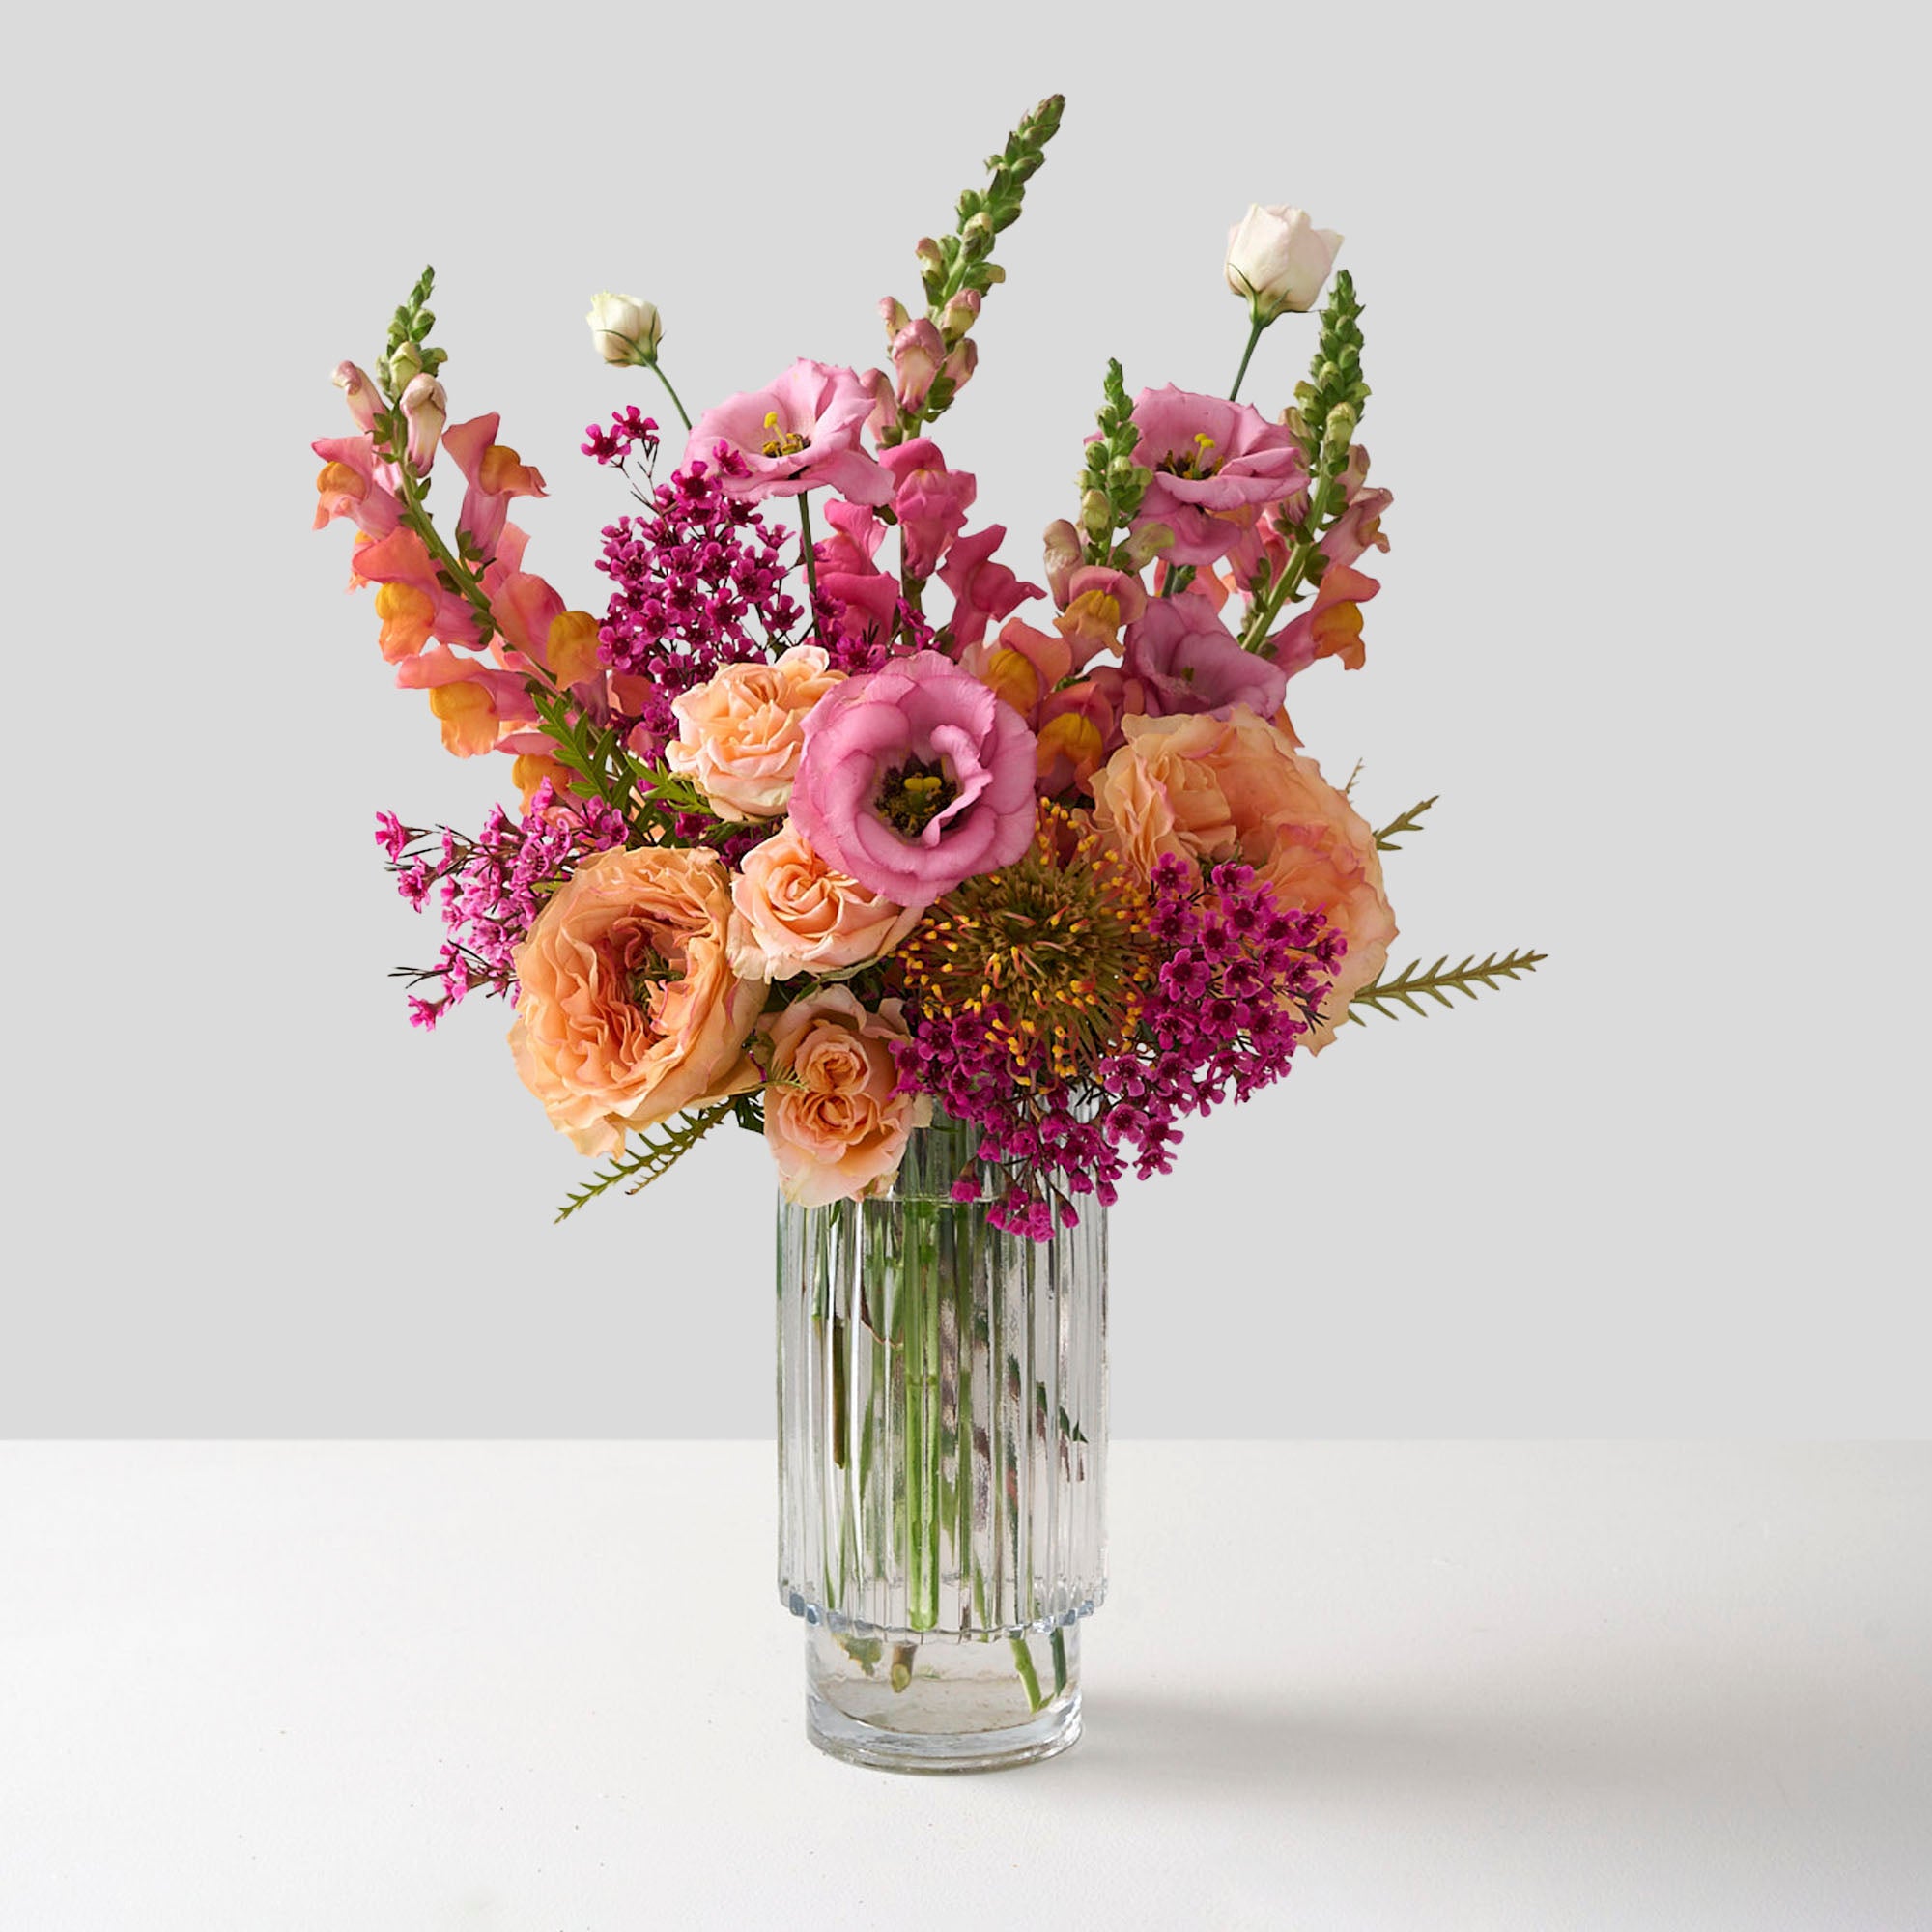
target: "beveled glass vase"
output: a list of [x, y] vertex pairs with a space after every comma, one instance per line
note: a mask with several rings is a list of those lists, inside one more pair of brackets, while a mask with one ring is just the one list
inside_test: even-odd
[[[1105, 1591], [1106, 1215], [1090, 1198], [1078, 1226], [1042, 1244], [988, 1226], [989, 1179], [975, 1158], [978, 1131], [944, 1119], [916, 1133], [889, 1195], [807, 1209], [781, 1202], [778, 1227], [780, 1520], [779, 1580], [782, 1602], [806, 1623], [808, 1734], [822, 1750], [859, 1764], [913, 1772], [980, 1771], [1035, 1761], [1067, 1748], [1080, 1735], [1079, 1622], [1100, 1605]], [[978, 1198], [953, 1198], [963, 1176]]]

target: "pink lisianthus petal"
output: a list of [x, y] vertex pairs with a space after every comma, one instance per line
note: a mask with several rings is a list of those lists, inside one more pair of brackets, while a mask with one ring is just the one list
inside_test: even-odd
[[764, 388], [736, 395], [699, 416], [686, 448], [685, 467], [713, 461], [723, 443], [743, 465], [719, 466], [718, 486], [725, 495], [751, 502], [825, 486], [855, 502], [880, 504], [890, 500], [894, 491], [893, 477], [861, 448], [861, 435], [875, 404], [854, 371], [801, 359]]
[[[908, 909], [925, 906], [970, 875], [1014, 862], [1031, 842], [1034, 821], [1034, 738], [1023, 718], [970, 675], [938, 652], [923, 651], [895, 661], [875, 674], [848, 679], [821, 700], [805, 723], [805, 747], [791, 799], [791, 820], [816, 852], [868, 890]], [[951, 790], [942, 807], [915, 831], [902, 830], [883, 816], [880, 799], [911, 761], [940, 768]]]
[[1141, 433], [1135, 458], [1154, 471], [1141, 505], [1141, 522], [1167, 524], [1176, 534], [1166, 555], [1170, 564], [1210, 564], [1237, 546], [1262, 508], [1282, 501], [1306, 483], [1306, 465], [1298, 440], [1286, 425], [1266, 422], [1252, 407], [1170, 386], [1143, 391], [1134, 403], [1134, 420]]

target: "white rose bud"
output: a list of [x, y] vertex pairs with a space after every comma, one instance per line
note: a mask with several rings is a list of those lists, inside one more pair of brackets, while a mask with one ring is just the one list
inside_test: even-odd
[[439, 440], [447, 418], [447, 396], [441, 382], [427, 374], [418, 374], [411, 382], [399, 400], [408, 424], [407, 460], [417, 474], [427, 473], [436, 454]]
[[1230, 289], [1249, 301], [1254, 322], [1264, 327], [1285, 311], [1306, 311], [1315, 306], [1344, 239], [1340, 233], [1315, 228], [1306, 213], [1293, 207], [1251, 205], [1245, 216], [1230, 232], [1225, 272]]
[[648, 364], [654, 361], [663, 333], [660, 313], [654, 304], [620, 294], [601, 292], [595, 296], [586, 319], [599, 354], [609, 363], [623, 365], [638, 363]]

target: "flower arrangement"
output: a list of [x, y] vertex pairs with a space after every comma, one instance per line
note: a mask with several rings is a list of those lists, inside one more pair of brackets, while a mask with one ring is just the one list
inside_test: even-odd
[[[579, 608], [530, 568], [512, 506], [546, 488], [490, 413], [451, 422], [427, 271], [395, 314], [374, 372], [339, 365], [353, 431], [321, 440], [316, 524], [353, 524], [352, 585], [373, 588], [379, 648], [403, 688], [422, 691], [451, 754], [506, 753], [519, 801], [471, 835], [380, 815], [378, 837], [404, 898], [440, 911], [445, 937], [432, 965], [407, 970], [412, 1021], [426, 1029], [477, 993], [510, 1001], [513, 1065], [558, 1130], [602, 1165], [560, 1212], [622, 1184], [636, 1192], [726, 1121], [763, 1134], [787, 1199], [809, 1206], [879, 1194], [935, 1107], [978, 1131], [978, 1156], [1000, 1176], [992, 1222], [1039, 1240], [1173, 1162], [1185, 1121], [1273, 1083], [1365, 1015], [1422, 1009], [1534, 969], [1533, 951], [1385, 972], [1397, 930], [1381, 862], [1435, 800], [1376, 830], [1303, 749], [1286, 709], [1290, 681], [1326, 660], [1358, 669], [1391, 492], [1369, 482], [1359, 299], [1333, 235], [1290, 207], [1251, 208], [1230, 236], [1225, 273], [1250, 323], [1231, 394], [1128, 387], [1110, 362], [1069, 516], [1047, 528], [1037, 582], [1018, 573], [1002, 525], [978, 520], [978, 479], [951, 466], [932, 432], [977, 374], [976, 321], [1004, 273], [993, 257], [1062, 119], [1058, 96], [1024, 118], [946, 237], [918, 242], [923, 311], [884, 299], [885, 365], [865, 370], [806, 360], [690, 419], [662, 366], [663, 321], [649, 302], [599, 294], [587, 321], [607, 362], [654, 374], [686, 433], [681, 453], [635, 404], [587, 431], [582, 452], [623, 482], [629, 503], [601, 532], [602, 610]], [[1309, 376], [1272, 417], [1239, 397], [1262, 333], [1321, 304]], [[431, 513], [435, 482], [463, 492], [452, 520]]]

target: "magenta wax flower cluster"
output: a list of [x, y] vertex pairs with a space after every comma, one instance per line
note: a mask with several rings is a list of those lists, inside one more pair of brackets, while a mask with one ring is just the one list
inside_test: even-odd
[[[1256, 1094], [1363, 1017], [1426, 1010], [1534, 968], [1533, 952], [1386, 972], [1396, 926], [1381, 869], [1434, 800], [1374, 826], [1306, 751], [1290, 716], [1293, 679], [1321, 665], [1358, 669], [1391, 492], [1369, 481], [1359, 300], [1335, 235], [1292, 207], [1253, 207], [1232, 232], [1222, 269], [1246, 334], [1228, 394], [1128, 385], [1119, 364], [1104, 365], [1094, 432], [1068, 458], [1067, 511], [1028, 546], [982, 511], [980, 479], [949, 461], [940, 423], [980, 379], [975, 328], [1004, 272], [994, 258], [1062, 122], [1057, 96], [1024, 118], [949, 234], [918, 242], [919, 305], [885, 296], [874, 365], [806, 357], [690, 416], [668, 372], [677, 335], [652, 302], [602, 292], [588, 314], [595, 355], [659, 384], [662, 397], [624, 403], [581, 440], [615, 499], [586, 572], [538, 575], [523, 522], [548, 486], [490, 412], [454, 420], [425, 272], [396, 312], [373, 366], [338, 365], [349, 432], [318, 440], [317, 526], [349, 523], [351, 587], [371, 591], [381, 654], [459, 758], [504, 754], [517, 799], [472, 835], [379, 816], [377, 838], [403, 897], [444, 926], [434, 962], [405, 971], [412, 1020], [427, 1030], [472, 993], [509, 1003], [511, 1064], [556, 1128], [601, 1165], [566, 1207], [653, 1179], [726, 1121], [762, 1133], [786, 1198], [814, 1208], [889, 1189], [912, 1136], [940, 1114], [978, 1127], [977, 1166], [958, 1185], [999, 1226], [1046, 1242], [1126, 1178], [1167, 1173], [1189, 1119]], [[1276, 325], [1304, 331], [1307, 377], [1289, 384], [1262, 344]]]

